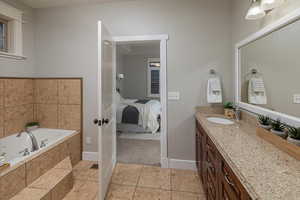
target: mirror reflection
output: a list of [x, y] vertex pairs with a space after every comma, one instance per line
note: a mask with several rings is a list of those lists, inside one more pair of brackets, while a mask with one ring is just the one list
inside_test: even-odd
[[240, 48], [241, 86], [241, 100], [242, 102], [251, 104], [289, 115], [300, 117], [300, 21], [296, 21], [259, 39]]

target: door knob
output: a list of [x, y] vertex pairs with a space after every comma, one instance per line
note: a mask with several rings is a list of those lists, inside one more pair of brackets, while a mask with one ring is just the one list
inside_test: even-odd
[[108, 124], [109, 123], [109, 119], [102, 119], [102, 124]]
[[94, 125], [95, 124], [99, 126], [103, 125], [102, 124], [102, 121], [97, 119], [94, 119], [93, 123], [94, 121]]

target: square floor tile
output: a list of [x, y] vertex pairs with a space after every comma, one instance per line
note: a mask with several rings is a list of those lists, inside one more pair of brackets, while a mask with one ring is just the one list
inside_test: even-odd
[[171, 191], [157, 189], [147, 188], [141, 188], [137, 187], [135, 192], [133, 200], [171, 200]]
[[200, 194], [192, 193], [182, 192], [172, 191], [172, 200], [206, 200], [206, 198], [204, 194]]
[[95, 198], [98, 194], [98, 183], [90, 181], [86, 181], [81, 187], [75, 190], [74, 189], [66, 195], [64, 199], [62, 200], [94, 200]]
[[126, 164], [122, 164], [118, 163], [115, 168], [112, 179], [112, 183], [114, 184], [118, 184], [135, 186], [137, 185], [139, 177], [140, 177], [141, 171], [143, 167], [142, 165], [135, 165], [129, 164], [131, 165]]
[[147, 187], [161, 189], [170, 190], [171, 188], [171, 170], [158, 167], [148, 166], [144, 166], [142, 170], [140, 178], [139, 177], [138, 187]]
[[174, 191], [192, 192], [197, 193], [204, 193], [202, 187], [200, 183], [200, 180], [196, 171], [184, 170], [180, 170], [172, 169], [171, 172], [171, 189]]
[[132, 200], [135, 191], [135, 187], [131, 186], [119, 185], [115, 184], [111, 184], [109, 188], [109, 190], [107, 194], [106, 200]]

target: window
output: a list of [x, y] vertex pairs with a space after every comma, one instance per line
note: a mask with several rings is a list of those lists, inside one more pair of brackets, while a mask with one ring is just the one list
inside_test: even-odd
[[6, 20], [0, 19], [0, 51], [2, 51], [7, 52], [8, 50], [8, 22]]
[[15, 59], [24, 59], [23, 52], [23, 40], [22, 25], [23, 19], [22, 21], [23, 12], [8, 4], [2, 1], [0, 1], [0, 57], [10, 58]]
[[148, 61], [148, 97], [160, 97], [160, 59], [158, 58], [149, 58]]

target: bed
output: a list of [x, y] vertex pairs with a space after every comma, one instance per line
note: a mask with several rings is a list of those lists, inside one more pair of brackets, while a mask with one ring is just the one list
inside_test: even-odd
[[117, 91], [117, 115], [116, 113], [117, 121], [117, 130], [121, 132], [133, 132], [140, 133], [138, 132], [148, 133], [146, 132], [152, 133], [156, 133], [160, 128], [161, 103], [157, 100], [150, 100], [128, 99], [124, 99]]

